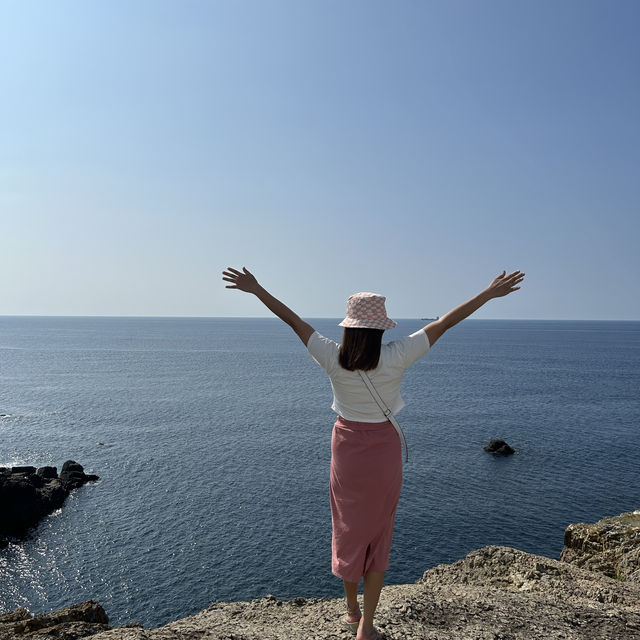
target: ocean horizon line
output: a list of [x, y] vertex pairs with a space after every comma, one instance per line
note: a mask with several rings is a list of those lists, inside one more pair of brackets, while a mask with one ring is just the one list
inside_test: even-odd
[[[89, 314], [0, 314], [0, 318], [19, 318], [96, 319], [179, 319], [210, 320], [230, 320], [234, 319], [241, 320], [270, 320], [281, 322], [279, 318], [271, 315], [251, 316], [210, 316], [188, 315], [117, 315]], [[612, 318], [485, 318], [469, 317], [460, 322], [508, 321], [513, 322], [618, 322], [639, 323], [640, 319]], [[343, 316], [300, 316], [305, 320], [342, 320]], [[393, 316], [397, 320], [406, 321], [425, 320], [423, 321], [433, 320], [437, 318]]]

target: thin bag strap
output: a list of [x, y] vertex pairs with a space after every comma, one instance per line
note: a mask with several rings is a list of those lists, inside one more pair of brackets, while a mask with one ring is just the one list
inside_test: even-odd
[[372, 396], [384, 415], [392, 424], [396, 430], [400, 438], [405, 455], [405, 462], [408, 462], [408, 448], [404, 434], [398, 422], [386, 405], [377, 391], [370, 378], [367, 373], [361, 370], [356, 370], [367, 387]]

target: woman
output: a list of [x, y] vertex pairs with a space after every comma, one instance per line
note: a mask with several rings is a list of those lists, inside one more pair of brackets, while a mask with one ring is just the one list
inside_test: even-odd
[[[343, 580], [348, 611], [341, 621], [356, 633], [356, 640], [377, 640], [381, 635], [372, 622], [388, 565], [396, 508], [402, 484], [401, 437], [373, 396], [376, 391], [394, 415], [404, 406], [400, 393], [400, 384], [405, 370], [426, 353], [445, 332], [493, 298], [504, 296], [518, 289], [525, 274], [518, 271], [498, 275], [488, 287], [472, 298], [408, 337], [382, 345], [383, 331], [397, 325], [386, 316], [385, 297], [367, 292], [355, 294], [348, 299], [346, 317], [339, 325], [345, 327], [341, 346], [322, 336], [296, 314], [264, 289], [246, 268], [241, 271], [229, 267], [223, 274], [223, 280], [232, 283], [226, 287], [254, 294], [276, 315], [289, 325], [304, 343], [311, 355], [329, 375], [334, 395], [332, 408], [338, 415], [333, 431], [330, 488], [333, 531], [332, 540], [332, 572]], [[359, 608], [357, 598], [358, 584], [364, 578], [363, 612]], [[374, 388], [373, 393], [367, 386], [364, 375], [368, 376]]]

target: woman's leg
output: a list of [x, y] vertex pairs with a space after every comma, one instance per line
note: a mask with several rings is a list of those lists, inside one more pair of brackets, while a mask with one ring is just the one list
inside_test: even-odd
[[353, 619], [356, 623], [359, 610], [357, 598], [358, 584], [357, 582], [349, 582], [343, 579], [344, 588], [347, 602], [348, 617]]
[[373, 629], [373, 619], [384, 580], [385, 572], [368, 571], [364, 577], [363, 617], [361, 619], [357, 637], [359, 640], [363, 638], [369, 638]]
[[347, 601], [347, 606], [350, 611], [356, 611], [358, 607], [357, 596], [358, 587], [358, 583], [354, 582], [348, 582], [345, 580], [343, 580], [344, 588]]

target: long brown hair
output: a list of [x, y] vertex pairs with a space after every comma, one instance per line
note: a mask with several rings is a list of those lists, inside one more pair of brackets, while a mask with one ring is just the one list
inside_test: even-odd
[[341, 346], [339, 352], [339, 363], [345, 369], [352, 371], [359, 369], [365, 371], [375, 369], [378, 365], [381, 350], [382, 336], [385, 330], [364, 328], [349, 328], [345, 327]]

